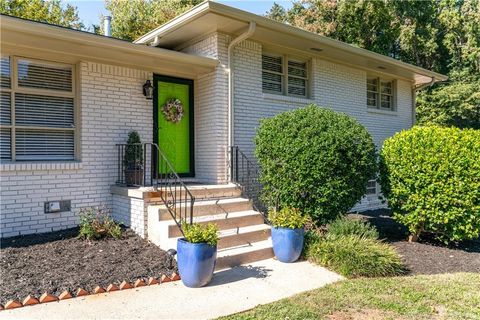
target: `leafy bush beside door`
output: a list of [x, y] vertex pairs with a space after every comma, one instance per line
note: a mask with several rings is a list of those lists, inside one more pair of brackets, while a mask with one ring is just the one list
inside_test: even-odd
[[261, 168], [261, 175], [260, 179], [263, 184], [263, 196], [267, 203], [273, 205], [278, 201], [282, 207], [287, 206], [297, 208], [311, 217], [316, 224], [326, 223], [353, 207], [366, 192], [367, 181], [373, 177], [376, 171], [375, 146], [369, 133], [358, 121], [347, 115], [313, 105], [280, 114], [272, 118], [262, 120], [255, 139], [256, 148], [255, 153]]

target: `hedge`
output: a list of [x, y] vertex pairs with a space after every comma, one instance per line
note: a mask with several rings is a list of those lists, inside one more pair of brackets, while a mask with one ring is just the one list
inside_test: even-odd
[[393, 137], [386, 140], [381, 151], [380, 164], [380, 183], [382, 187], [382, 191], [394, 213], [395, 219], [406, 226], [415, 238], [426, 232], [434, 233], [436, 237], [446, 242], [478, 238], [480, 234], [480, 131], [471, 129], [465, 130], [454, 128], [442, 128], [435, 126], [429, 127], [415, 127], [397, 134]]

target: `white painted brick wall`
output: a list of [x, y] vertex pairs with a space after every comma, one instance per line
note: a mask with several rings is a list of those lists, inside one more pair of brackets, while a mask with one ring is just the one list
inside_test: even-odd
[[147, 222], [147, 208], [143, 200], [141, 199], [114, 194], [112, 197], [113, 201], [112, 215], [115, 220], [129, 227], [142, 237], [146, 238]]
[[206, 36], [204, 39], [199, 40], [183, 49], [182, 52], [216, 58], [219, 59], [220, 63], [216, 70], [212, 72], [198, 77], [195, 81], [195, 157], [196, 178], [203, 182], [220, 183], [226, 182], [226, 152], [228, 128], [228, 79], [226, 70], [227, 58], [227, 44], [229, 40], [228, 36], [221, 34], [215, 33]]
[[[117, 176], [117, 158], [116, 143], [125, 143], [129, 130], [137, 130], [144, 142], [152, 141], [152, 107], [151, 100], [146, 100], [141, 90], [145, 80], [153, 78], [151, 73], [133, 69], [90, 62], [82, 62], [80, 67], [81, 105], [81, 163], [64, 164], [54, 164], [50, 163], [14, 165], [2, 165], [0, 176], [1, 181], [0, 200], [0, 236], [5, 237], [26, 234], [52, 231], [76, 226], [78, 222], [77, 212], [81, 207], [103, 205], [112, 206], [112, 197], [110, 193], [110, 186], [115, 183]], [[72, 200], [72, 212], [44, 214], [44, 201]]]
[[[380, 114], [369, 111], [366, 105], [366, 72], [361, 70], [319, 59], [314, 59], [311, 64], [312, 78], [310, 99], [303, 99], [263, 94], [261, 79], [261, 56], [262, 48], [261, 44], [250, 41], [244, 41], [237, 46], [234, 51], [235, 98], [235, 144], [253, 158], [253, 140], [260, 119], [273, 116], [281, 112], [304, 106], [307, 104], [312, 103], [351, 115], [361, 122], [370, 132], [378, 148], [380, 148], [384, 140], [402, 129], [411, 127], [412, 123], [411, 105], [412, 107], [411, 85], [408, 81], [397, 80], [397, 112], [390, 114]], [[358, 210], [382, 206], [377, 196], [368, 196], [353, 209]]]

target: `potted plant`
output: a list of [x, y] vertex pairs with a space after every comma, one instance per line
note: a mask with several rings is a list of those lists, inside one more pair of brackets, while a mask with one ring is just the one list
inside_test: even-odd
[[140, 138], [138, 132], [134, 131], [130, 131], [128, 135], [127, 143], [125, 148], [124, 163], [124, 167], [125, 181], [127, 185], [141, 185], [143, 180], [144, 171], [143, 170], [143, 149]]
[[204, 286], [211, 281], [215, 267], [217, 253], [218, 229], [215, 224], [199, 225], [201, 224], [188, 224], [184, 222], [182, 226], [184, 237], [177, 240], [177, 258], [178, 268], [181, 279], [185, 286], [194, 288]]
[[272, 225], [271, 233], [273, 248], [275, 255], [279, 261], [287, 263], [293, 262], [297, 260], [302, 252], [304, 240], [304, 226], [308, 219], [308, 218], [301, 214], [300, 210], [294, 208], [286, 207], [279, 210], [270, 210], [268, 214], [268, 219]]

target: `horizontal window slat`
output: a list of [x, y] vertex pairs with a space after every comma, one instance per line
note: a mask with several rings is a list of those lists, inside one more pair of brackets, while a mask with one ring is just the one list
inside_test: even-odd
[[0, 124], [9, 125], [11, 124], [11, 94], [8, 92], [1, 92], [0, 95]]
[[16, 160], [74, 160], [74, 132], [68, 130], [58, 131], [21, 129], [16, 128]]
[[18, 60], [18, 83], [19, 87], [23, 87], [54, 90], [63, 91], [72, 91], [72, 68], [68, 66], [52, 66], [38, 62], [22, 59]]
[[74, 123], [74, 98], [58, 97], [18, 93], [15, 93], [15, 117], [16, 125], [30, 126], [61, 127], [59, 128], [73, 127]]
[[11, 72], [10, 61], [10, 57], [6, 56], [4, 56], [0, 58], [0, 87], [3, 88], [11, 88]]
[[11, 158], [11, 129], [5, 128], [1, 128], [0, 131], [0, 159], [3, 160], [10, 160]]

